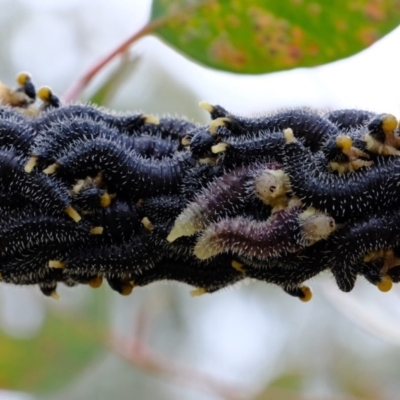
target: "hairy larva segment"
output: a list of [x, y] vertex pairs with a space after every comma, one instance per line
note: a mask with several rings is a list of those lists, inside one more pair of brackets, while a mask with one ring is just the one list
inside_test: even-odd
[[177, 144], [180, 151], [182, 148], [182, 139], [189, 134], [193, 130], [197, 128], [195, 124], [187, 120], [180, 118], [167, 117], [163, 117], [159, 119], [159, 124], [147, 124], [142, 126], [138, 131], [137, 135], [140, 136], [146, 135], [155, 136], [159, 137], [163, 139], [167, 139]]
[[353, 145], [353, 141], [351, 137], [347, 135], [340, 135], [327, 140], [322, 149], [326, 159], [327, 164], [331, 170], [336, 171], [340, 174], [347, 172], [353, 172], [363, 167], [369, 167], [373, 165], [373, 161], [370, 160], [370, 156], [366, 152], [361, 150]]
[[61, 248], [74, 245], [77, 243], [82, 244], [87, 243], [91, 240], [90, 226], [86, 224], [77, 224], [72, 221], [59, 218], [44, 216], [32, 217], [12, 223], [0, 230], [0, 260], [32, 248], [39, 248], [47, 246], [56, 246]]
[[[68, 125], [69, 121], [75, 118], [81, 118], [92, 121], [97, 124], [102, 124], [123, 133], [131, 133], [135, 132], [147, 122], [152, 122], [153, 120], [146, 115], [140, 113], [132, 114], [121, 114], [113, 113], [108, 110], [91, 105], [83, 105], [75, 104], [51, 109], [43, 114], [33, 122], [33, 125], [39, 133], [47, 131], [54, 124], [59, 126], [64, 124]], [[157, 122], [155, 118], [153, 122]]]
[[40, 130], [37, 135], [32, 146], [31, 155], [38, 158], [44, 163], [48, 164], [54, 162], [61, 157], [70, 151], [80, 146], [88, 141], [100, 138], [112, 140], [118, 143], [123, 147], [128, 149], [134, 146], [133, 139], [128, 136], [120, 134], [117, 130], [111, 128], [102, 123], [97, 122], [87, 119], [74, 117], [65, 121], [55, 122], [45, 129]]
[[111, 203], [111, 199], [109, 195], [106, 190], [100, 188], [94, 187], [87, 187], [80, 191], [79, 193], [73, 194], [71, 202], [72, 206], [81, 213], [87, 214], [91, 214], [98, 210], [108, 207]]
[[110, 276], [106, 276], [106, 278], [110, 288], [115, 291], [124, 296], [127, 296], [131, 294], [135, 286], [134, 282], [128, 277], [129, 278], [125, 277], [122, 278], [117, 276], [112, 275]]
[[137, 154], [147, 158], [151, 158], [160, 160], [166, 157], [172, 158], [175, 153], [178, 149], [179, 145], [172, 141], [167, 138], [164, 139], [160, 137], [142, 136], [133, 138], [131, 145], [126, 147], [130, 150], [134, 150]]
[[[341, 290], [350, 291], [358, 276], [363, 276], [381, 291], [389, 291], [392, 283], [400, 280], [400, 250], [397, 210], [399, 204], [400, 142], [397, 117], [390, 114], [376, 114], [361, 110], [339, 110], [325, 115], [307, 110], [286, 110], [261, 118], [244, 118], [233, 115], [222, 107], [201, 103], [214, 119], [210, 126], [199, 126], [177, 118], [162, 118], [157, 126], [157, 119], [139, 114], [120, 116], [88, 106], [60, 106], [49, 88], [42, 88], [39, 97], [45, 102], [39, 108], [19, 102], [17, 107], [0, 107], [0, 273], [5, 281], [20, 284], [38, 284], [44, 294], [57, 297], [57, 284], [98, 286], [103, 278], [120, 294], [129, 294], [135, 287], [165, 278], [193, 284], [195, 295], [215, 291], [248, 276], [278, 285], [291, 295], [308, 301], [312, 294], [303, 282], [327, 268], [331, 270]], [[29, 97], [30, 83], [27, 75], [21, 74], [18, 90], [10, 89], [8, 95]], [[212, 250], [222, 235], [212, 238], [219, 226], [225, 229], [223, 239], [215, 255]], [[289, 233], [280, 237], [272, 228], [276, 221], [278, 231], [288, 226]], [[281, 217], [297, 208], [297, 219]], [[330, 215], [339, 223], [338, 229], [330, 235], [334, 222]], [[209, 258], [201, 260], [196, 257], [197, 252]], [[290, 230], [290, 221], [294, 222], [295, 229]], [[211, 236], [201, 244], [211, 229]]]
[[178, 195], [167, 196], [163, 195], [149, 198], [144, 200], [140, 207], [140, 212], [143, 217], [147, 217], [154, 224], [162, 224], [170, 222], [172, 223], [175, 218], [182, 212], [188, 202], [185, 199]]
[[199, 230], [203, 229], [208, 223], [218, 218], [227, 213], [232, 212], [244, 201], [245, 189], [245, 184], [248, 179], [248, 170], [236, 170], [226, 174], [212, 183], [207, 190], [204, 191], [192, 201], [178, 217], [170, 234], [167, 239], [171, 242], [182, 236], [189, 236], [194, 234]]
[[216, 179], [220, 177], [227, 172], [224, 168], [220, 166], [208, 165], [200, 165], [195, 168], [190, 170], [184, 177], [181, 184], [180, 193], [183, 195], [184, 199], [190, 201], [199, 194], [209, 185]]
[[142, 216], [143, 216], [142, 223], [150, 233], [149, 239], [152, 245], [159, 250], [160, 254], [171, 255], [175, 255], [182, 257], [191, 255], [195, 241], [193, 237], [182, 237], [170, 243], [166, 240], [177, 216], [183, 211], [187, 203], [185, 199], [177, 195], [171, 196], [159, 196], [144, 200], [139, 209]]
[[9, 106], [10, 105], [4, 105], [0, 103], [0, 119], [5, 120], [10, 119], [14, 119], [19, 122], [21, 123], [25, 123], [30, 120], [23, 114], [19, 112], [17, 108]]
[[320, 252], [325, 244], [322, 241], [313, 246], [305, 249], [298, 254], [290, 254], [281, 257], [270, 259], [262, 266], [255, 266], [248, 264], [243, 260], [244, 264], [243, 268], [247, 277], [259, 280], [279, 286], [288, 293], [293, 295], [292, 290], [302, 287], [304, 282], [312, 278], [328, 268], [322, 261], [320, 256]]
[[79, 148], [71, 150], [67, 155], [57, 160], [58, 170], [67, 179], [77, 179], [95, 175], [100, 171], [104, 171], [104, 178], [108, 185], [131, 200], [159, 194], [168, 194], [178, 191], [180, 183], [186, 174], [194, 165], [192, 158], [189, 154], [177, 154], [174, 159], [153, 160], [145, 159], [132, 152], [128, 152], [113, 142], [105, 139], [96, 139], [83, 144]]
[[257, 118], [246, 118], [230, 115], [226, 117], [222, 118], [222, 125], [228, 129], [233, 135], [258, 135], [261, 131], [278, 132], [288, 128], [292, 129], [296, 138], [302, 138], [306, 146], [313, 151], [319, 150], [327, 138], [338, 135], [338, 129], [333, 123], [314, 112], [304, 109], [294, 109], [276, 113], [269, 116]]
[[16, 200], [34, 204], [45, 213], [53, 215], [58, 215], [62, 214], [66, 211], [71, 211], [69, 194], [65, 186], [60, 182], [53, 180], [42, 174], [26, 174], [23, 168], [26, 159], [10, 152], [0, 151], [0, 190], [11, 199], [18, 199]]
[[127, 241], [134, 235], [145, 233], [145, 230], [142, 226], [140, 220], [141, 219], [136, 207], [133, 205], [117, 199], [110, 207], [101, 210], [97, 210], [94, 214], [87, 217], [92, 226], [100, 226], [104, 228], [103, 234], [100, 236], [101, 244], [119, 244]]
[[205, 127], [201, 127], [191, 131], [188, 136], [188, 139], [190, 143], [190, 150], [193, 156], [197, 159], [204, 159], [208, 157], [215, 157], [212, 152], [212, 147], [219, 142], [219, 138], [214, 135], [211, 135], [209, 131]]
[[365, 126], [372, 118], [376, 116], [376, 113], [370, 111], [353, 109], [344, 109], [340, 110], [331, 111], [323, 116], [337, 126], [339, 130], [346, 130], [360, 127], [361, 126]]
[[34, 139], [35, 131], [30, 127], [28, 123], [19, 119], [13, 115], [8, 118], [0, 118], [0, 147], [2, 151], [14, 151], [19, 154], [24, 155], [28, 155], [32, 144]]
[[327, 263], [336, 279], [339, 288], [344, 291], [350, 291], [354, 286], [358, 272], [358, 265], [365, 260], [362, 258], [369, 253], [375, 251], [395, 247], [400, 245], [400, 212], [392, 212], [378, 216], [374, 216], [354, 222], [339, 230], [328, 241]]
[[284, 169], [289, 176], [292, 190], [306, 205], [314, 207], [323, 211], [342, 221], [351, 218], [359, 217], [365, 214], [387, 210], [399, 203], [398, 198], [400, 191], [399, 182], [396, 177], [400, 172], [400, 163], [397, 158], [385, 160], [377, 159], [374, 166], [366, 169], [361, 169], [355, 173], [339, 175], [330, 172], [327, 168], [323, 157], [312, 153], [298, 142], [294, 141], [285, 145]]
[[299, 251], [305, 247], [329, 236], [335, 228], [334, 220], [330, 217], [314, 211], [303, 211], [299, 206], [277, 212], [266, 222], [257, 222], [249, 219], [238, 217], [230, 219], [224, 219], [209, 226], [201, 235], [194, 249], [194, 254], [201, 260], [207, 259], [221, 253], [228, 252], [262, 260], [272, 257], [278, 257], [282, 255]]
[[[127, 151], [133, 151], [142, 156], [148, 158], [161, 159], [164, 157], [172, 157], [176, 150], [178, 145], [167, 139], [162, 139], [160, 136], [156, 137], [145, 136], [137, 137], [132, 137], [119, 132], [114, 128], [107, 127], [104, 123], [99, 122], [95, 122], [89, 119], [78, 118], [74, 117], [71, 120], [53, 123], [45, 130], [40, 131], [33, 141], [31, 152], [31, 158], [25, 168], [26, 172], [31, 172], [35, 165], [47, 166], [72, 151], [79, 148], [90, 140], [103, 139], [111, 141]], [[46, 173], [52, 170], [45, 169]]]
[[280, 162], [282, 159], [282, 150], [285, 143], [281, 133], [275, 132], [262, 131], [257, 138], [249, 138], [241, 140], [233, 139], [229, 139], [213, 146], [212, 148], [212, 152], [220, 156], [219, 162], [224, 165], [228, 166], [247, 165], [256, 162], [271, 162], [275, 161]]
[[240, 212], [251, 199], [258, 197], [269, 205], [277, 190], [282, 193], [286, 190], [282, 189], [284, 177], [272, 168], [279, 168], [277, 164], [259, 164], [251, 167], [238, 168], [227, 173], [221, 177], [216, 179], [191, 202], [176, 219], [174, 226], [167, 240], [171, 242], [182, 236], [189, 236], [206, 227], [209, 223], [230, 215]]
[[164, 259], [160, 262], [152, 269], [139, 274], [133, 278], [136, 285], [140, 286], [144, 286], [156, 281], [165, 280], [171, 280], [188, 284], [196, 288], [203, 289], [201, 293], [211, 293], [236, 283], [244, 279], [245, 275], [234, 269], [231, 265], [232, 260], [230, 256], [222, 255], [217, 257], [209, 262], [201, 262], [193, 257], [184, 260], [171, 258]]
[[69, 250], [50, 246], [49, 246], [38, 249], [34, 248], [16, 253], [12, 258], [3, 261], [1, 267], [0, 271], [2, 278], [5, 282], [10, 282], [15, 284], [30, 285], [49, 281], [54, 282], [63, 281], [64, 278], [62, 269], [54, 269], [49, 267], [49, 260], [66, 258]]
[[65, 259], [66, 269], [74, 273], [79, 274], [83, 273], [88, 274], [95, 274], [104, 273], [117, 275], [120, 274], [129, 274], [140, 273], [145, 270], [153, 268], [155, 263], [158, 259], [158, 255], [150, 249], [146, 236], [140, 235], [135, 235], [128, 241], [123, 243], [106, 245], [101, 247], [95, 247], [75, 252]]

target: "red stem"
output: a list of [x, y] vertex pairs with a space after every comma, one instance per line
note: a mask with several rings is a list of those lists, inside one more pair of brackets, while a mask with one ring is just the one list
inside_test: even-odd
[[132, 35], [105, 57], [88, 70], [79, 80], [68, 89], [62, 98], [62, 103], [67, 104], [77, 99], [84, 89], [104, 66], [105, 66], [117, 56], [126, 52], [132, 44], [141, 38], [152, 32], [173, 18], [187, 14], [191, 11], [207, 4], [215, 0], [205, 0], [201, 3], [191, 5], [173, 14], [164, 16], [149, 22], [141, 29]]
[[76, 100], [82, 92], [97, 74], [103, 68], [117, 56], [126, 52], [133, 43], [150, 33], [165, 22], [166, 18], [160, 18], [146, 25], [127, 39], [105, 57], [88, 70], [83, 76], [66, 91], [62, 98], [63, 103], [67, 104]]

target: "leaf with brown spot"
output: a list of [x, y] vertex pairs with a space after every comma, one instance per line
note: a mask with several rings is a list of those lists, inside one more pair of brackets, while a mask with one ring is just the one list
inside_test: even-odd
[[319, 2], [315, 0], [166, 0], [153, 0], [151, 19], [147, 33], [154, 33], [166, 42], [189, 57], [205, 65], [218, 69], [242, 73], [263, 73], [298, 67], [315, 66], [349, 56], [360, 51], [392, 30], [400, 23], [400, 0], [340, 0], [333, 2]]

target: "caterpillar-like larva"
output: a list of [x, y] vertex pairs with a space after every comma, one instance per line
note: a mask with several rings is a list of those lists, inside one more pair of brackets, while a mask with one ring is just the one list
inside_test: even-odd
[[204, 228], [210, 223], [226, 216], [234, 215], [240, 212], [254, 198], [258, 198], [262, 200], [265, 205], [272, 206], [285, 205], [288, 201], [286, 194], [289, 189], [289, 180], [283, 171], [279, 169], [279, 164], [258, 164], [254, 166], [238, 168], [231, 171], [213, 181], [209, 186], [186, 207], [176, 220], [167, 240], [171, 242], [182, 236], [190, 236]]
[[267, 221], [258, 222], [242, 217], [224, 219], [209, 226], [201, 235], [194, 248], [194, 254], [201, 260], [207, 259], [221, 253], [230, 252], [236, 255], [265, 260], [271, 257], [277, 257], [291, 253], [298, 252], [304, 248], [312, 245], [318, 241], [326, 238], [335, 230], [335, 223], [334, 219], [311, 208], [303, 211], [301, 207], [295, 206], [276, 212]]
[[45, 295], [58, 298], [57, 285], [99, 287], [105, 280], [118, 294], [127, 295], [136, 287], [163, 280], [173, 280], [194, 286], [193, 295], [211, 293], [249, 278], [277, 285], [287, 293], [304, 301], [310, 300], [312, 292], [305, 282], [325, 270], [331, 271], [341, 291], [351, 291], [360, 275], [384, 293], [400, 280], [400, 144], [398, 121], [394, 115], [361, 110], [338, 110], [327, 113], [305, 109], [290, 109], [255, 118], [236, 115], [220, 106], [203, 102], [199, 104], [211, 115], [211, 122], [203, 126], [179, 117], [158, 117], [136, 112], [122, 114], [88, 104], [63, 105], [57, 95], [47, 86], [36, 91], [29, 73], [20, 73], [16, 89], [0, 83], [0, 280], [19, 285], [37, 285]]

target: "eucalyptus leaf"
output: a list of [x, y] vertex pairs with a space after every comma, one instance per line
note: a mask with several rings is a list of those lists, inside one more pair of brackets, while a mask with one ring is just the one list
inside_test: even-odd
[[307, 67], [319, 65], [352, 55], [367, 47], [395, 28], [400, 22], [400, 0], [341, 0], [335, 1], [293, 0], [154, 0], [149, 28], [166, 42], [189, 57], [207, 66], [223, 70], [241, 73], [264, 73], [299, 67]]

